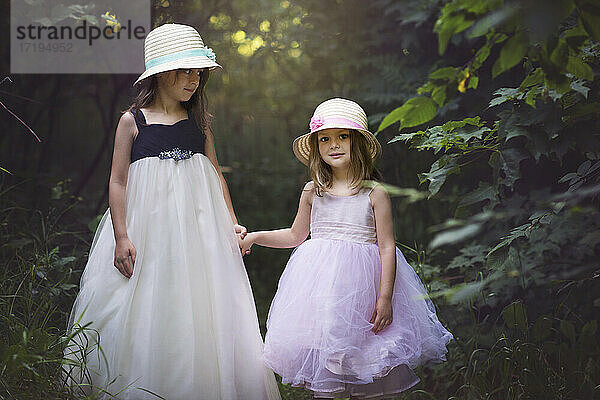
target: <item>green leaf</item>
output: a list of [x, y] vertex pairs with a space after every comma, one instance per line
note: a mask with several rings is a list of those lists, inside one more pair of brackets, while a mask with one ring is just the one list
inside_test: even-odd
[[[525, 159], [529, 158], [528, 154], [519, 148], [509, 148], [501, 151], [500, 153], [496, 152], [490, 155], [489, 162], [490, 166], [494, 169], [494, 175], [500, 184], [504, 185], [511, 189], [513, 188], [514, 184], [520, 177], [520, 162]], [[503, 176], [499, 176], [501, 172]]]
[[479, 233], [483, 224], [473, 223], [460, 228], [451, 230], [445, 231], [436, 235], [429, 246], [433, 249], [444, 245], [458, 243], [470, 238]]
[[528, 91], [526, 96], [525, 99], [526, 104], [530, 105], [531, 107], [536, 108], [536, 102], [539, 96], [541, 95], [542, 91], [541, 87], [536, 87], [538, 88], [533, 88]]
[[494, 281], [502, 278], [503, 274], [500, 272], [494, 272], [494, 273], [486, 277], [482, 280], [456, 285], [442, 292], [441, 294], [445, 295], [450, 303], [455, 304], [469, 301], [476, 295], [481, 293], [485, 286]]
[[491, 47], [492, 43], [488, 42], [478, 50], [474, 57], [471, 67], [475, 70], [479, 69], [484, 62], [486, 61], [489, 56], [491, 51]]
[[433, 72], [429, 75], [429, 79], [435, 80], [436, 79], [450, 79], [454, 80], [458, 72], [459, 68], [455, 67], [443, 67]]
[[552, 63], [560, 68], [564, 65], [565, 60], [567, 60], [569, 56], [569, 48], [567, 43], [564, 39], [559, 39], [557, 46], [555, 47], [550, 56], [550, 59]]
[[[479, 37], [486, 34], [503, 24], [517, 12], [519, 11], [520, 7], [516, 6], [512, 6], [505, 3], [503, 7], [492, 12], [477, 20], [467, 35], [471, 38]], [[492, 6], [490, 3], [490, 8], [496, 8], [497, 6]], [[482, 2], [486, 4], [490, 2]]]
[[510, 127], [511, 128], [506, 130], [507, 132], [505, 139], [505, 141], [507, 141], [512, 138], [520, 136], [524, 136], [528, 138], [530, 137], [530, 135], [527, 129], [523, 127], [517, 125], [513, 125]]
[[454, 35], [470, 27], [474, 21], [465, 19], [465, 15], [461, 13], [461, 14], [454, 15], [446, 17], [442, 17], [435, 23], [434, 32], [438, 33], [438, 50], [440, 55], [444, 54], [450, 39]]
[[461, 303], [471, 299], [473, 297], [480, 293], [484, 287], [486, 283], [485, 281], [479, 281], [471, 283], [466, 283], [452, 288], [447, 294], [449, 298], [449, 303], [454, 304]]
[[488, 183], [480, 182], [479, 187], [475, 190], [463, 196], [459, 204], [459, 207], [462, 207], [478, 203], [482, 201], [488, 200], [492, 202], [498, 201], [498, 194], [497, 189], [492, 186]]
[[568, 321], [564, 320], [561, 320], [560, 325], [560, 330], [574, 345], [575, 341], [575, 329], [573, 324]]
[[458, 129], [455, 134], [462, 139], [465, 143], [469, 142], [472, 138], [479, 138], [481, 139], [483, 135], [492, 131], [490, 128], [484, 126], [478, 129], [474, 129], [471, 127], [467, 127], [463, 129]]
[[438, 87], [435, 83], [431, 81], [427, 81], [427, 82], [418, 88], [417, 91], [418, 94], [424, 94], [429, 93], [437, 87]]
[[459, 173], [459, 168], [457, 158], [452, 156], [444, 155], [433, 163], [429, 172], [425, 173], [419, 174], [420, 183], [424, 183], [426, 181], [430, 181], [429, 187], [430, 197], [436, 195], [450, 174]]
[[544, 76], [542, 68], [536, 68], [535, 70], [528, 75], [526, 77], [522, 82], [520, 85], [520, 88], [526, 88], [531, 86], [538, 85], [542, 84], [544, 81]]
[[446, 100], [446, 86], [437, 86], [433, 91], [431, 95], [432, 98], [436, 103], [440, 107], [444, 105]]
[[377, 131], [379, 132], [391, 125], [401, 120], [405, 115], [409, 113], [412, 107], [406, 106], [406, 102], [405, 104], [395, 109], [386, 116], [381, 123]]
[[574, 75], [578, 78], [585, 79], [589, 81], [594, 81], [594, 74], [592, 68], [588, 64], [584, 62], [579, 58], [570, 55], [566, 66], [566, 70]]
[[474, 117], [469, 117], [462, 120], [454, 121], [449, 121], [445, 123], [441, 126], [444, 131], [448, 131], [450, 132], [458, 128], [461, 128], [467, 125], [472, 125], [478, 127], [484, 126], [484, 122], [480, 122], [480, 116], [476, 116]]
[[570, 85], [571, 89], [579, 93], [585, 97], [587, 99], [590, 88], [584, 86], [584, 82], [581, 80], [575, 80], [577, 81], [572, 81]]
[[388, 140], [388, 144], [393, 143], [399, 141], [404, 141], [415, 140], [426, 136], [424, 131], [418, 131], [416, 132], [415, 132], [400, 134], [396, 136], [389, 141]]
[[501, 168], [504, 173], [505, 177], [501, 182], [507, 186], [512, 188], [514, 184], [520, 177], [520, 162], [528, 158], [528, 156], [525, 152], [518, 148], [510, 148], [501, 151], [501, 160], [504, 161]]
[[473, 76], [469, 79], [468, 88], [476, 89], [478, 86], [479, 79], [477, 76]]
[[499, 57], [494, 64], [492, 68], [492, 77], [494, 78], [503, 72], [513, 67], [519, 63], [527, 53], [528, 43], [527, 38], [521, 31], [509, 39], [501, 49]]
[[563, 183], [570, 180], [578, 179], [578, 177], [577, 173], [569, 173], [565, 175], [560, 179], [559, 179], [558, 183]]
[[500, 270], [508, 258], [509, 248], [508, 246], [512, 240], [505, 238], [502, 242], [498, 243], [495, 247], [486, 254], [485, 259], [485, 264], [488, 269], [493, 270]]
[[[406, 188], [398, 187], [393, 185], [382, 183], [377, 183], [382, 186], [390, 197], [404, 197], [403, 201], [405, 201], [409, 203], [413, 203], [427, 198], [428, 194], [427, 192], [417, 190], [413, 188]], [[374, 184], [376, 182], [370, 181]]]
[[488, 106], [488, 108], [505, 103], [505, 102], [516, 99], [520, 99], [524, 93], [518, 88], [500, 88], [493, 93], [496, 97], [491, 100]]
[[503, 319], [508, 327], [512, 328], [516, 328], [524, 332], [526, 331], [528, 326], [526, 313], [525, 308], [521, 302], [514, 302], [509, 305], [503, 310], [502, 315]]
[[71, 262], [76, 260], [76, 257], [72, 256], [66, 256], [68, 257], [63, 257], [56, 261], [55, 265], [62, 266], [63, 266]]
[[585, 176], [590, 168], [592, 164], [591, 160], [587, 160], [580, 164], [577, 170], [577, 175], [580, 176]]
[[545, 78], [545, 84], [549, 89], [548, 93], [550, 97], [554, 101], [560, 98], [571, 89], [570, 86], [570, 80], [565, 75], [561, 74], [553, 74], [552, 76], [546, 75]]
[[379, 127], [378, 132], [399, 121], [401, 125], [400, 128], [416, 126], [424, 123], [434, 118], [437, 112], [437, 108], [435, 102], [429, 97], [422, 96], [412, 98], [399, 107], [394, 110], [384, 118]]

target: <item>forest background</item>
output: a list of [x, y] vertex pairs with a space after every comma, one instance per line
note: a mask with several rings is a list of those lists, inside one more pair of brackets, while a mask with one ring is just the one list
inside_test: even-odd
[[[600, 201], [600, 5], [594, 0], [519, 1], [431, 0], [286, 0], [186, 1], [152, 0], [152, 26], [171, 21], [195, 26], [225, 69], [211, 75], [207, 89], [217, 149], [240, 222], [252, 230], [288, 227], [295, 215], [300, 189], [309, 176], [291, 152], [291, 139], [308, 130], [308, 122], [316, 105], [329, 97], [347, 97], [363, 105], [384, 149], [378, 164], [393, 199], [396, 241], [430, 291], [441, 320], [455, 336], [444, 364], [419, 368], [420, 384], [400, 399], [590, 399], [600, 397], [600, 357], [597, 322], [600, 311]], [[61, 388], [59, 374], [66, 323], [97, 222], [107, 206], [107, 186], [116, 122], [132, 100], [134, 75], [10, 75], [9, 1], [0, 3], [3, 38], [0, 44], [0, 193], [0, 397], [4, 399], [79, 399], [78, 391]], [[258, 248], [244, 260], [252, 283], [263, 334], [269, 305], [290, 251]], [[102, 13], [92, 2], [23, 0], [35, 7], [48, 7], [47, 17], [54, 22], [71, 18], [92, 20]], [[308, 393], [281, 385], [283, 399], [308, 399]], [[41, 138], [40, 143], [15, 114]]]

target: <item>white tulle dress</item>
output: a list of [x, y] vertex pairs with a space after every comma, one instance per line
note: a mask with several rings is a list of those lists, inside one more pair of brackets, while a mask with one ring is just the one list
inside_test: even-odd
[[311, 238], [295, 249], [281, 277], [277, 291], [269, 312], [265, 342], [265, 362], [282, 377], [282, 382], [312, 390], [317, 398], [348, 397], [370, 399], [386, 398], [410, 388], [420, 380], [411, 369], [426, 363], [445, 361], [446, 346], [453, 336], [438, 320], [435, 309], [420, 280], [399, 249], [396, 249], [396, 275], [393, 297], [393, 323], [375, 335], [370, 322], [379, 291], [381, 264], [376, 238], [374, 214], [369, 195], [372, 189], [364, 188], [353, 196], [339, 196], [323, 193], [322, 197], [314, 195], [311, 212]]
[[65, 366], [70, 383], [82, 385], [86, 392], [95, 391], [102, 398], [135, 400], [164, 398], [171, 400], [264, 400], [280, 399], [274, 373], [264, 366], [262, 341], [253, 297], [217, 172], [204, 153], [204, 138], [191, 118], [172, 125], [153, 124], [143, 125], [139, 121], [144, 115], [138, 112], [138, 131], [133, 147], [126, 192], [126, 223], [128, 235], [137, 252], [133, 276], [127, 280], [113, 265], [115, 245], [110, 209], [105, 212], [96, 231], [81, 282], [80, 290], [71, 312], [70, 327], [86, 326], [85, 330], [73, 338], [65, 352], [66, 357], [78, 362], [85, 358], [87, 369]]

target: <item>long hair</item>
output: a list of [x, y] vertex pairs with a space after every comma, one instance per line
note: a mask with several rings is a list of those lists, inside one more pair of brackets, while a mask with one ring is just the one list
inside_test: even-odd
[[[198, 87], [189, 100], [181, 103], [187, 112], [189, 110], [197, 125], [203, 133], [210, 129], [210, 124], [212, 116], [207, 110], [208, 106], [208, 102], [205, 91], [205, 87], [209, 77], [209, 70], [204, 68], [201, 72]], [[123, 112], [132, 111], [136, 112], [140, 109], [151, 105], [154, 101], [158, 92], [158, 79], [156, 75], [153, 75], [140, 82], [138, 92], [129, 108]], [[138, 117], [138, 121], [142, 120]], [[177, 79], [177, 74], [174, 78]]]
[[[348, 171], [352, 187], [357, 188], [364, 185], [364, 181], [369, 180], [381, 180], [381, 173], [374, 167], [374, 161], [371, 155], [367, 142], [362, 133], [355, 130], [349, 130], [350, 136], [350, 166]], [[333, 181], [333, 173], [331, 167], [320, 157], [318, 142], [318, 131], [311, 134], [309, 142], [310, 146], [309, 159], [308, 165], [310, 174], [315, 186], [315, 192], [318, 196], [322, 196], [322, 192], [332, 187]]]

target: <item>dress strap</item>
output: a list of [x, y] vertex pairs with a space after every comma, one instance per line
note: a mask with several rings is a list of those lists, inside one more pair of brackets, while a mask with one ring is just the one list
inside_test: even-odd
[[378, 184], [379, 183], [373, 182], [370, 187], [368, 186], [367, 185], [364, 189], [367, 196], [370, 196], [371, 193], [375, 188]]
[[141, 126], [147, 125], [143, 112], [137, 108], [132, 108], [131, 112], [137, 125], [139, 130]]

